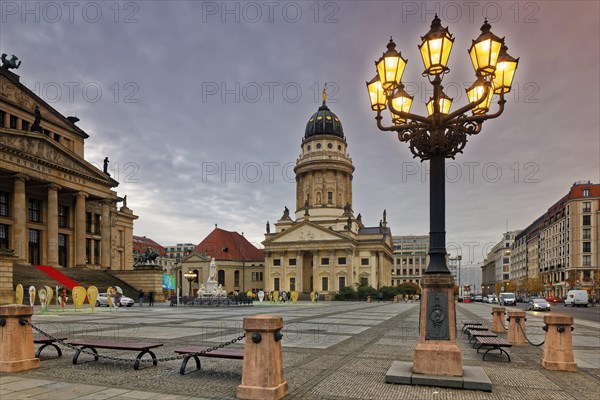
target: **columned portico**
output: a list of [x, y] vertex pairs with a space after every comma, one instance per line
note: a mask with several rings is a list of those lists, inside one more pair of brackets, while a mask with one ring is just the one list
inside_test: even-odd
[[102, 268], [110, 268], [111, 265], [110, 260], [110, 206], [111, 203], [110, 200], [103, 200], [101, 207], [101, 231], [100, 262]]
[[61, 187], [51, 183], [47, 188], [47, 223], [46, 227], [47, 243], [47, 264], [54, 267], [58, 267], [58, 191]]
[[26, 223], [27, 219], [27, 212], [26, 197], [25, 184], [29, 177], [23, 174], [17, 174], [13, 176], [14, 182], [13, 207], [14, 224], [13, 227], [13, 246], [15, 251], [14, 253], [18, 264], [28, 264], [27, 231]]
[[86, 256], [86, 219], [85, 202], [88, 195], [84, 192], [80, 192], [75, 195], [75, 265], [78, 267], [85, 267], [87, 263]]

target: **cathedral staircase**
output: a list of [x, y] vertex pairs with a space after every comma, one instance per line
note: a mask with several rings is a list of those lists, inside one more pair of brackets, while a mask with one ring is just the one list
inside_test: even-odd
[[73, 282], [75, 287], [77, 285], [87, 288], [93, 285], [97, 287], [100, 292], [105, 292], [108, 287], [113, 286], [118, 286], [122, 288], [124, 295], [135, 300], [137, 299], [137, 289], [104, 271], [88, 269], [89, 268], [52, 268], [56, 273], [50, 272], [50, 275], [33, 266], [18, 266], [13, 269], [13, 285], [22, 284], [26, 293], [30, 286], [35, 286], [37, 290], [42, 286], [46, 285], [54, 288], [57, 286], [65, 286], [71, 289], [73, 288], [66, 283], [69, 281]]

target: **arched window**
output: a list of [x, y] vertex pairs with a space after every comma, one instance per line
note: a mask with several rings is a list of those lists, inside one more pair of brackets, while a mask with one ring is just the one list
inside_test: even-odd
[[239, 287], [240, 285], [240, 271], [238, 270], [237, 269], [234, 273], [234, 285], [235, 287]]
[[196, 278], [194, 280], [195, 283], [198, 284], [199, 284], [200, 276], [199, 272], [196, 268], [195, 270], [194, 268], [193, 273], [196, 274]]
[[225, 271], [221, 269], [222, 270], [218, 270], [218, 284], [222, 284], [220, 285], [225, 286]]

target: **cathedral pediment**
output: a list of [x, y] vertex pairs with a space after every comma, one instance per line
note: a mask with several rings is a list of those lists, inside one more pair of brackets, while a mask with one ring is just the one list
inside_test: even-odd
[[31, 121], [34, 121], [34, 111], [36, 106], [39, 107], [42, 118], [41, 124], [42, 128], [49, 128], [43, 123], [51, 123], [56, 126], [66, 130], [72, 132], [76, 135], [86, 138], [89, 136], [86, 133], [65, 117], [15, 78], [13, 78], [5, 72], [0, 75], [0, 96], [2, 100], [15, 106], [26, 112], [31, 114]]
[[184, 256], [181, 260], [181, 262], [191, 263], [198, 262], [210, 262], [212, 258], [207, 255], [194, 252], [193, 252]]
[[334, 231], [309, 222], [302, 222], [289, 229], [279, 233], [263, 242], [264, 245], [280, 243], [295, 242], [326, 241], [346, 241], [351, 239], [342, 234]]
[[40, 167], [65, 172], [99, 182], [113, 187], [119, 185], [116, 181], [86, 161], [80, 158], [42, 134], [26, 132], [12, 133], [6, 133], [2, 132], [0, 135], [0, 149], [2, 149], [2, 160], [22, 165], [27, 168], [39, 169]]

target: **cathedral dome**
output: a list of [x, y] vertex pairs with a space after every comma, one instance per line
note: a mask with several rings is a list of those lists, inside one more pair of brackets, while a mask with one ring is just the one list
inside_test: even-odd
[[317, 112], [313, 114], [306, 125], [305, 134], [305, 138], [308, 138], [319, 135], [332, 135], [344, 138], [342, 125], [339, 119], [327, 106], [324, 101], [322, 106], [319, 108]]

